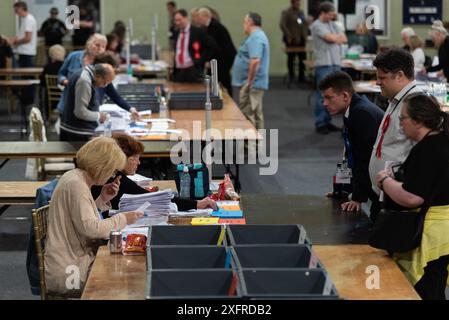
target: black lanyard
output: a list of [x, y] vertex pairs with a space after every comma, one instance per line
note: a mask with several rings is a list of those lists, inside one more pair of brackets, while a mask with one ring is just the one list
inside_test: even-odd
[[416, 85], [413, 85], [410, 89], [406, 91], [406, 92], [398, 101], [395, 105], [393, 109], [389, 114], [392, 115], [396, 109], [402, 101], [407, 95], [409, 92], [415, 88], [416, 88]]

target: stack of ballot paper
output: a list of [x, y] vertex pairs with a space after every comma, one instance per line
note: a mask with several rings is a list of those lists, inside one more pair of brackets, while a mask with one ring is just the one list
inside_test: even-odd
[[109, 113], [111, 117], [124, 118], [129, 118], [130, 112], [119, 107], [118, 105], [114, 104], [104, 104], [99, 107], [99, 111]]
[[119, 212], [134, 211], [140, 211], [144, 212], [144, 215], [148, 217], [167, 216], [170, 212], [177, 211], [176, 205], [171, 202], [172, 197], [173, 199], [173, 194], [172, 190], [169, 189], [157, 192], [141, 194], [137, 195], [125, 194], [121, 197], [119, 204]]
[[128, 178], [135, 182], [137, 184], [142, 187], [146, 187], [150, 185], [153, 179], [148, 177], [143, 176], [138, 174], [133, 174], [135, 175], [128, 175]]

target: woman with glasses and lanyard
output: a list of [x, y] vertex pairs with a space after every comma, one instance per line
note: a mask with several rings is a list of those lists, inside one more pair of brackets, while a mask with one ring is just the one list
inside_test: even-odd
[[430, 207], [426, 214], [422, 239], [419, 247], [409, 252], [394, 254], [395, 259], [417, 291], [423, 299], [440, 300], [445, 300], [445, 291], [448, 280], [449, 250], [449, 121], [449, 115], [441, 110], [440, 105], [434, 97], [421, 93], [413, 93], [405, 98], [399, 118], [404, 135], [416, 143], [409, 155], [396, 174], [384, 170], [379, 172], [376, 179], [378, 187], [386, 194], [385, 206], [390, 209], [399, 210], [411, 210], [410, 214], [418, 214], [419, 207], [424, 206], [425, 200]]

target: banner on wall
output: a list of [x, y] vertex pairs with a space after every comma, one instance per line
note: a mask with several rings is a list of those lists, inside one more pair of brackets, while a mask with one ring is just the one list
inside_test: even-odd
[[403, 0], [403, 24], [426, 24], [424, 25], [432, 24], [436, 20], [442, 20], [442, 0]]

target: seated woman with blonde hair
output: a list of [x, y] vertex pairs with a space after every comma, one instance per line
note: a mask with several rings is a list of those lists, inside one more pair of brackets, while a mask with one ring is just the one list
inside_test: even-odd
[[[52, 294], [76, 298], [80, 297], [87, 280], [91, 266], [95, 258], [98, 247], [109, 237], [110, 231], [123, 229], [126, 225], [133, 223], [144, 214], [140, 212], [129, 212], [121, 213], [109, 219], [103, 220], [100, 213], [111, 208], [110, 200], [115, 197], [120, 186], [120, 177], [115, 178], [112, 183], [105, 184], [118, 170], [122, 170], [126, 162], [126, 157], [114, 139], [103, 137], [97, 137], [86, 144], [76, 153], [76, 160], [78, 168], [65, 173], [59, 181], [51, 200], [48, 216], [48, 229], [45, 249], [45, 275], [47, 291]], [[90, 190], [93, 185], [104, 185], [100, 194], [95, 200], [92, 196]], [[69, 282], [69, 276], [75, 272], [79, 275], [79, 281]]]
[[[135, 174], [140, 164], [140, 156], [144, 151], [144, 147], [142, 143], [129, 135], [122, 133], [114, 133], [112, 137], [114, 138], [126, 156], [126, 164], [121, 171], [117, 172], [117, 176], [121, 176], [121, 183], [117, 195], [111, 200], [112, 208], [114, 209], [118, 209], [120, 200], [123, 194], [142, 194], [150, 192], [141, 187], [129, 178], [126, 176]], [[207, 197], [199, 201], [187, 199], [182, 199], [177, 197], [172, 200], [177, 206], [179, 211], [187, 211], [193, 209], [208, 209], [206, 208], [218, 209], [215, 201]], [[94, 197], [98, 196], [101, 191], [101, 187], [95, 185], [92, 189], [92, 193]]]

